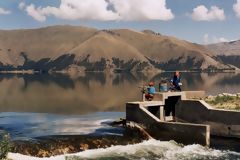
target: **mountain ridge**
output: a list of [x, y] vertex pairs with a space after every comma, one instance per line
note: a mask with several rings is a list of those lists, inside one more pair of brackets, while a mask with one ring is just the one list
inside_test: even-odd
[[237, 68], [238, 70], [240, 67], [240, 40], [234, 40], [236, 41], [225, 42], [217, 43], [204, 46], [211, 51], [212, 55], [213, 56], [217, 59], [225, 64], [231, 65]]
[[100, 30], [93, 28], [70, 26], [52, 26], [43, 28], [35, 29], [9, 30], [0, 30], [0, 70], [8, 70], [27, 69], [53, 71], [67, 71], [73, 68], [83, 71], [103, 71], [107, 70], [136, 71], [150, 71], [173, 70], [201, 70], [224, 69], [231, 69], [230, 65], [226, 65], [210, 56], [212, 53], [203, 46], [168, 36], [161, 35], [149, 30], [141, 32], [128, 29], [122, 29]]

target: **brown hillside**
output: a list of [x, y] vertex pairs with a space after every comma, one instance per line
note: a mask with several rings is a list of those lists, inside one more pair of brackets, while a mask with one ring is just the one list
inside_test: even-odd
[[45, 58], [51, 58], [57, 56], [61, 53], [66, 53], [73, 48], [77, 46], [84, 41], [92, 36], [96, 31], [96, 29], [85, 28], [83, 27], [61, 26], [55, 26], [53, 27], [48, 27], [39, 29], [21, 30], [4, 31], [0, 31], [0, 46], [2, 46], [3, 50], [11, 49], [11, 53], [14, 53], [18, 57], [20, 52], [25, 52], [29, 58], [36, 61]]
[[[224, 65], [216, 61], [209, 56], [210, 52], [204, 47], [200, 45], [192, 43], [172, 37], [166, 36], [149, 34], [145, 33], [137, 32], [125, 29], [121, 29], [123, 30], [116, 30], [114, 31], [122, 36], [119, 37], [125, 41], [125, 42], [130, 44], [134, 46], [136, 48], [145, 56], [156, 61], [161, 62], [165, 62], [175, 58], [182, 57], [186, 58], [187, 56], [195, 58], [195, 61], [204, 61], [203, 65], [200, 67], [205, 68], [206, 68], [211, 65], [214, 66], [223, 67], [224, 69]], [[181, 60], [184, 61], [184, 59]]]
[[227, 42], [223, 42], [214, 44], [206, 45], [205, 47], [209, 49], [211, 51], [211, 55], [214, 56], [219, 60], [226, 64], [231, 65], [235, 67], [239, 70], [240, 66], [240, 40], [236, 40], [236, 41]]
[[211, 50], [214, 55], [223, 55], [227, 56], [238, 55], [239, 57], [240, 53], [240, 40], [236, 40], [238, 41], [224, 42], [213, 44], [206, 45], [206, 47], [210, 50]]
[[80, 57], [84, 58], [89, 55], [90, 55], [89, 61], [92, 62], [98, 61], [102, 58], [110, 59], [110, 60], [114, 57], [116, 57], [122, 60], [128, 60], [132, 59], [140, 61], [148, 61], [136, 48], [123, 41], [116, 36], [113, 36], [108, 34], [104, 32], [99, 32], [99, 33], [93, 36], [84, 42], [82, 43], [77, 47], [71, 50], [70, 53], [73, 53], [77, 55], [77, 57], [82, 58]]
[[[152, 34], [125, 29], [113, 30], [106, 30], [100, 31], [96, 29], [83, 27], [63, 26], [54, 26], [39, 29], [14, 30], [8, 31], [0, 30], [0, 60], [2, 66], [11, 65], [15, 67], [23, 66], [23, 68], [34, 69], [49, 69], [53, 68], [58, 69], [63, 69], [72, 64], [91, 66], [91, 70], [95, 70], [95, 63], [102, 62], [97, 66], [102, 65], [102, 70], [106, 65], [107, 60], [111, 67], [117, 67], [116, 63], [122, 63], [118, 67], [130, 70], [137, 67], [139, 71], [146, 67], [153, 66], [159, 69], [171, 70], [178, 69], [206, 69], [210, 67], [219, 68], [229, 68], [211, 57], [209, 51], [202, 46], [185, 41], [177, 39], [173, 37], [163, 36], [159, 34]], [[74, 55], [69, 57], [65, 55]], [[57, 65], [59, 67], [53, 67]]]

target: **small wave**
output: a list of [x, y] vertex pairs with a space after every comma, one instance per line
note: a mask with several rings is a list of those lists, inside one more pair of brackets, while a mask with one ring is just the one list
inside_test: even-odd
[[217, 150], [209, 148], [196, 144], [184, 146], [180, 145], [173, 141], [160, 141], [152, 139], [138, 144], [122, 146], [122, 145], [113, 146], [108, 148], [103, 149], [103, 148], [98, 149], [88, 150], [74, 154], [63, 155], [47, 158], [39, 158], [26, 156], [14, 153], [9, 153], [8, 158], [14, 160], [70, 160], [91, 159], [143, 159], [141, 160], [148, 159], [162, 159], [166, 160], [193, 159], [216, 159], [220, 160], [227, 159], [240, 159], [240, 153], [228, 151]]

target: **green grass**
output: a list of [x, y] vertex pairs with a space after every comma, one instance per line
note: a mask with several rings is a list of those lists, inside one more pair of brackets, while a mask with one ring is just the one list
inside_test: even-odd
[[218, 96], [213, 100], [208, 102], [214, 105], [220, 104], [232, 101], [234, 100], [234, 97], [230, 96], [224, 96], [226, 95], [222, 96]]
[[10, 135], [6, 133], [2, 133], [1, 135], [0, 133], [0, 159], [3, 160], [1, 159], [6, 159], [6, 157], [9, 151], [10, 153], [11, 149]]

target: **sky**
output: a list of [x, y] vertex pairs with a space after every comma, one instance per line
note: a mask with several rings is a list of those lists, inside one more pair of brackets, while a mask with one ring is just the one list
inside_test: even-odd
[[196, 43], [205, 44], [231, 41], [240, 39], [240, 0], [0, 0], [0, 28], [5, 30], [18, 29], [38, 28], [47, 26], [58, 25], [67, 25], [84, 26], [101, 29], [108, 29], [125, 28], [134, 29], [139, 31], [149, 29], [162, 34], [172, 36]]

